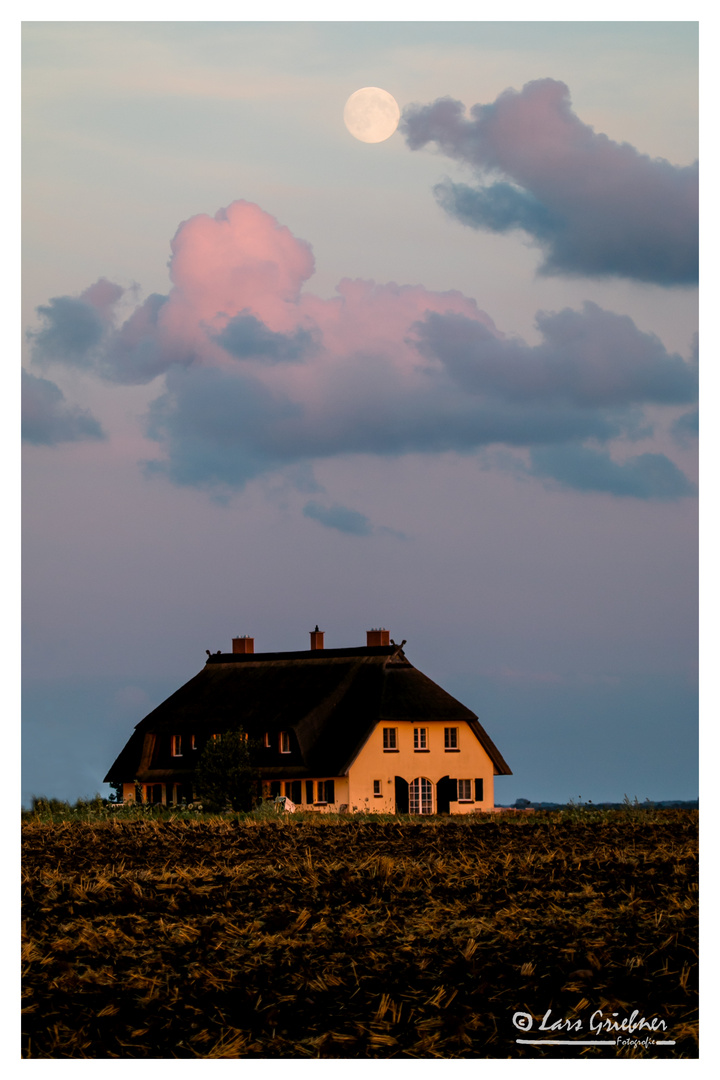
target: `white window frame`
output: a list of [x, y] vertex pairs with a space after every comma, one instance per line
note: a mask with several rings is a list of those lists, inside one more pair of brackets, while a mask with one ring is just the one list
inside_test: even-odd
[[289, 731], [281, 731], [279, 734], [279, 743], [280, 753], [287, 754], [291, 753], [290, 739], [290, 735]]
[[425, 727], [416, 727], [414, 730], [414, 748], [415, 752], [428, 750], [428, 729]]
[[459, 749], [458, 727], [446, 727], [444, 730], [444, 747], [445, 751], [451, 751]]
[[432, 782], [427, 777], [417, 777], [409, 784], [409, 813], [412, 815], [431, 815], [434, 810], [434, 795]]
[[383, 750], [386, 752], [398, 750], [398, 729], [395, 727], [383, 727]]
[[[458, 779], [457, 783], [458, 785], [458, 802], [474, 802], [472, 787], [473, 783], [472, 779]], [[460, 793], [462, 789], [463, 794]]]
[[382, 780], [373, 780], [373, 793], [374, 797], [382, 797]]

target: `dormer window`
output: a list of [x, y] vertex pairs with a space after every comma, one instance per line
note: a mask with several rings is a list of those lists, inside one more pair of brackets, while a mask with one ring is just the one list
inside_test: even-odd
[[270, 734], [269, 732], [265, 732], [264, 735], [264, 746], [265, 748], [269, 748], [271, 747], [271, 743]]
[[182, 735], [171, 735], [171, 755], [174, 757], [182, 756]]
[[290, 743], [290, 736], [289, 732], [285, 731], [280, 731], [280, 752], [289, 754], [291, 752]]

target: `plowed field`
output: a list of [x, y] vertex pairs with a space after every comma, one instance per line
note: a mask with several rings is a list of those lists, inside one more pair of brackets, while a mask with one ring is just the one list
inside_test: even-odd
[[[612, 815], [585, 822], [558, 815], [484, 821], [362, 822], [124, 821], [23, 826], [24, 945], [23, 1056], [35, 1058], [424, 1057], [697, 1057], [697, 813], [667, 810], [651, 817]], [[629, 1033], [591, 1033], [591, 1019], [632, 1016], [663, 1019], [665, 1031], [636, 1030], [633, 1037], [673, 1040], [674, 1046], [529, 1046], [517, 1038], [614, 1039]], [[571, 1033], [547, 1030], [551, 1022], [566, 1018], [582, 1026]], [[512, 1023], [518, 1011], [532, 1018], [530, 1034]]]

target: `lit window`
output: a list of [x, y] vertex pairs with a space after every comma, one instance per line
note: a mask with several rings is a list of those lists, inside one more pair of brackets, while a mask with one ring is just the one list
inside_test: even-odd
[[397, 728], [383, 728], [383, 749], [386, 751], [397, 750]]
[[171, 735], [171, 756], [182, 756], [182, 735]]
[[421, 750], [427, 750], [427, 728], [414, 728], [414, 748], [416, 751]]
[[471, 779], [460, 779], [457, 781], [458, 787], [458, 801], [472, 801], [471, 786]]
[[446, 728], [444, 730], [444, 746], [445, 750], [454, 750], [458, 749], [458, 729], [455, 727]]
[[283, 730], [280, 734], [280, 753], [291, 753], [290, 744], [290, 737], [289, 732]]
[[410, 814], [432, 814], [433, 810], [432, 799], [432, 783], [426, 778], [416, 778], [409, 786], [409, 810]]
[[382, 785], [381, 780], [373, 780], [373, 789], [374, 797], [381, 797], [382, 793]]
[[317, 786], [318, 794], [317, 803], [334, 803], [334, 780], [326, 780], [324, 781], [319, 781]]

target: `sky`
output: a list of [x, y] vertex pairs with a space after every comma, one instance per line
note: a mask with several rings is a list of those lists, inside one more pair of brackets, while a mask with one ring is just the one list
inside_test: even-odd
[[[367, 629], [385, 625], [415, 665], [476, 712], [514, 773], [496, 780], [496, 802], [697, 798], [697, 24], [689, 22], [194, 22], [37, 22], [23, 28], [23, 799], [109, 794], [101, 779], [137, 723], [238, 634], [254, 635], [256, 652], [309, 648], [308, 632], [319, 623], [328, 647], [363, 646]], [[342, 125], [345, 100], [363, 85], [393, 93], [403, 114], [398, 131], [384, 143], [362, 144]]]

